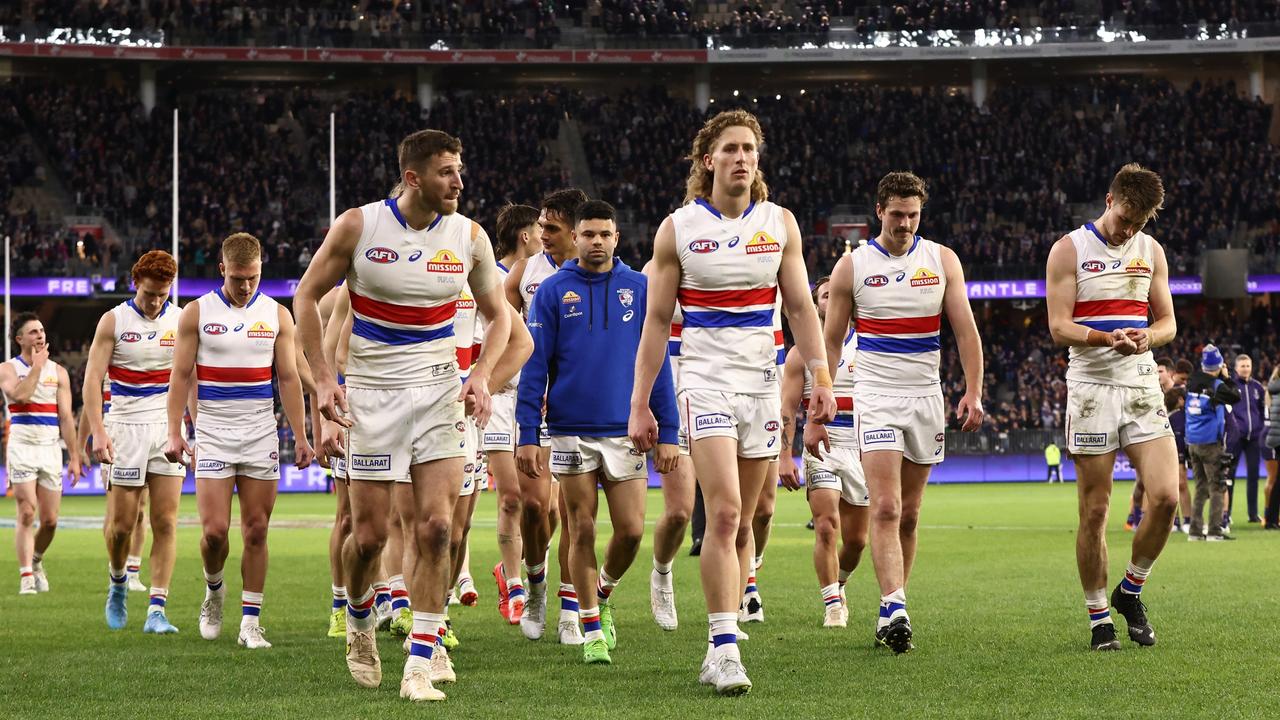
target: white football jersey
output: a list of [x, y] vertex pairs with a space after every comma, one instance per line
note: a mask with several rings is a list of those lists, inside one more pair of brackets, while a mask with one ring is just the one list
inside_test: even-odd
[[[826, 424], [832, 444], [847, 447], [857, 447], [857, 436], [853, 400], [855, 362], [858, 344], [856, 333], [851, 329], [845, 338], [840, 361], [833, 378], [833, 392], [837, 405], [837, 412], [835, 418]], [[812, 390], [813, 378], [810, 370], [806, 365], [804, 372], [803, 405], [807, 409]]]
[[527, 318], [534, 294], [541, 283], [559, 270], [552, 257], [549, 253], [543, 252], [528, 258], [521, 277], [520, 294], [524, 301], [523, 306], [523, 314]]
[[941, 246], [917, 235], [905, 254], [894, 257], [874, 239], [853, 251], [853, 298], [858, 341], [853, 376], [858, 389], [877, 394], [907, 397], [925, 397], [940, 393], [940, 328], [946, 277], [941, 258]]
[[751, 203], [740, 218], [725, 218], [705, 199], [699, 199], [672, 213], [681, 277], [677, 298], [682, 312], [680, 376], [680, 389], [706, 389], [738, 394], [761, 396], [779, 392], [776, 317], [778, 275], [787, 234], [783, 208], [769, 202]]
[[[457, 371], [454, 322], [457, 302], [467, 281], [477, 282], [486, 293], [497, 281], [490, 244], [483, 238], [476, 242], [478, 226], [461, 214], [440, 215], [426, 228], [417, 232], [405, 222], [394, 199], [362, 205], [363, 231], [355, 249], [347, 279], [354, 318], [346, 374], [348, 387], [393, 389], [457, 381]], [[486, 269], [472, 277], [472, 270]]]
[[250, 427], [275, 422], [272, 384], [275, 343], [280, 330], [278, 304], [271, 298], [258, 291], [244, 308], [233, 306], [219, 288], [199, 298], [199, 344], [196, 355], [197, 403], [197, 422], [204, 427]]
[[113, 423], [149, 424], [166, 422], [166, 405], [180, 310], [167, 301], [160, 314], [153, 320], [147, 317], [139, 310], [131, 299], [113, 308], [116, 338], [107, 374], [110, 384], [110, 396], [104, 395], [104, 404], [114, 397]]
[[[1076, 300], [1072, 314], [1074, 322], [1105, 333], [1121, 328], [1147, 328], [1151, 279], [1155, 266], [1155, 240], [1149, 235], [1139, 232], [1122, 245], [1113, 247], [1103, 239], [1091, 222], [1069, 234], [1076, 251]], [[1159, 384], [1152, 352], [1123, 356], [1108, 347], [1073, 347], [1069, 350], [1068, 380], [1091, 383], [1158, 390]]]
[[[58, 363], [47, 359], [42, 367], [39, 379], [32, 396], [24, 403], [9, 402], [8, 407], [10, 418], [9, 440], [16, 443], [34, 445], [58, 444], [60, 438], [57, 401], [59, 386]], [[19, 381], [23, 380], [29, 375], [31, 368], [19, 355], [6, 361], [14, 370]]]

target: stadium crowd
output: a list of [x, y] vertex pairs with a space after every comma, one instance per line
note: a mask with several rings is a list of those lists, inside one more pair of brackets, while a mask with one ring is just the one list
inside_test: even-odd
[[60, 27], [162, 31], [169, 43], [205, 45], [261, 45], [311, 47], [421, 47], [440, 39], [506, 42], [523, 37], [533, 47], [555, 47], [561, 40], [561, 21], [595, 28], [611, 35], [701, 39], [712, 36], [735, 38], [824, 33], [830, 29], [832, 17], [848, 18], [858, 33], [951, 30], [1019, 30], [1028, 25], [1097, 27], [1100, 23], [1127, 26], [1232, 26], [1277, 20], [1277, 4], [1261, 0], [1162, 3], [1106, 0], [1086, 14], [1078, 11], [1074, 0], [1044, 0], [1019, 4], [1001, 0], [907, 0], [885, 3], [833, 0], [829, 3], [787, 4], [746, 0], [728, 5], [729, 11], [701, 14], [690, 0], [534, 0], [456, 0], [426, 3], [397, 0], [282, 2], [219, 0], [40, 0], [28, 0], [0, 6], [0, 26], [15, 26], [32, 32]]

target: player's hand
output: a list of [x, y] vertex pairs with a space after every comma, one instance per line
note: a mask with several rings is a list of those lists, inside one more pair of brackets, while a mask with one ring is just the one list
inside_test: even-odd
[[823, 425], [811, 421], [806, 423], [803, 435], [803, 440], [806, 450], [817, 459], [821, 461], [825, 457], [821, 451], [823, 446], [828, 454], [831, 446], [827, 428]]
[[93, 447], [92, 456], [98, 463], [114, 463], [114, 449], [113, 444], [109, 436], [106, 432], [94, 434], [92, 443]]
[[486, 426], [492, 412], [492, 399], [487, 386], [488, 378], [480, 373], [473, 372], [461, 389], [457, 399], [467, 404], [470, 409], [468, 413], [474, 419], [477, 426], [481, 428]]
[[818, 386], [812, 389], [808, 411], [810, 424], [825, 424], [833, 419], [837, 410], [837, 406], [832, 389]]
[[630, 413], [628, 424], [628, 436], [636, 449], [642, 452], [647, 452], [653, 449], [657, 443], [658, 433], [657, 421], [648, 405], [642, 406], [633, 406]]
[[71, 487], [76, 487], [79, 481], [85, 474], [79, 458], [73, 453], [69, 459], [68, 468], [68, 473], [70, 480]]
[[345, 457], [345, 428], [339, 423], [331, 421], [325, 421], [322, 425], [320, 440], [320, 453], [326, 457]]
[[542, 469], [540, 455], [540, 447], [536, 445], [520, 445], [516, 451], [516, 461], [518, 469], [525, 475], [536, 479], [541, 477]]
[[1109, 335], [1109, 339], [1112, 349], [1118, 353], [1125, 356], [1136, 354], [1138, 351], [1137, 343], [1129, 337], [1125, 330], [1117, 328]]
[[38, 372], [49, 359], [49, 350], [47, 344], [42, 343], [33, 347], [31, 368], [33, 372]]
[[1124, 331], [1129, 339], [1135, 344], [1137, 348], [1136, 353], [1139, 354], [1147, 352], [1151, 349], [1150, 342], [1150, 334], [1148, 329], [1140, 328], [1127, 328]]
[[299, 469], [304, 469], [312, 464], [316, 458], [316, 454], [309, 442], [304, 438], [299, 437], [295, 445], [295, 466]]
[[673, 472], [677, 469], [679, 461], [679, 449], [678, 445], [666, 443], [658, 443], [654, 452], [654, 459], [655, 467], [659, 473], [665, 474]]
[[164, 449], [164, 454], [167, 460], [172, 463], [178, 463], [190, 467], [194, 465], [194, 453], [191, 447], [187, 442], [185, 438], [180, 435], [170, 435]]
[[967, 392], [956, 406], [956, 417], [963, 421], [961, 430], [965, 432], [971, 432], [979, 429], [985, 415], [980, 398]]
[[350, 413], [345, 393], [345, 388], [338, 385], [336, 377], [317, 378], [316, 392], [320, 414], [327, 420], [348, 428], [355, 423], [348, 417]]
[[790, 491], [799, 490], [801, 485], [798, 468], [789, 449], [784, 447], [779, 460], [779, 478], [783, 487]]

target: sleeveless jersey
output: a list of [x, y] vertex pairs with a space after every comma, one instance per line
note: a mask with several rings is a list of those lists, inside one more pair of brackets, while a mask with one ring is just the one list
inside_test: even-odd
[[115, 323], [116, 338], [107, 375], [110, 382], [111, 396], [115, 400], [112, 418], [114, 422], [142, 424], [166, 422], [166, 402], [177, 332], [180, 310], [167, 301], [156, 320], [148, 319], [136, 306], [131, 299], [112, 309]]
[[275, 422], [272, 384], [275, 342], [279, 331], [278, 305], [273, 299], [258, 292], [243, 309], [233, 306], [219, 288], [199, 298], [199, 344], [196, 355], [196, 366], [198, 423], [207, 426], [250, 427]]
[[751, 203], [740, 218], [724, 218], [706, 199], [699, 199], [672, 213], [677, 252], [682, 271], [677, 297], [682, 311], [680, 384], [682, 389], [706, 389], [738, 394], [760, 396], [778, 392], [778, 367], [775, 325], [778, 273], [787, 236], [783, 209], [770, 202]]
[[[1104, 240], [1090, 222], [1069, 234], [1077, 254], [1076, 274], [1077, 294], [1072, 315], [1074, 322], [1105, 333], [1121, 328], [1148, 328], [1148, 305], [1151, 279], [1155, 264], [1155, 240], [1150, 236], [1139, 231], [1122, 246], [1113, 247]], [[1159, 384], [1152, 352], [1123, 356], [1108, 347], [1070, 347], [1067, 380], [1108, 385], [1159, 390]]]
[[[855, 359], [858, 344], [856, 333], [851, 329], [845, 338], [840, 361], [833, 380], [833, 392], [837, 405], [837, 412], [835, 418], [826, 424], [832, 443], [848, 447], [856, 447], [858, 439], [855, 430], [853, 399]], [[804, 372], [803, 406], [807, 409], [811, 395], [813, 380], [811, 371], [806, 365]]]
[[110, 381], [109, 377], [104, 376], [102, 390], [103, 404], [103, 408], [102, 410], [104, 417], [110, 413], [111, 407], [111, 400]]
[[[34, 445], [58, 444], [60, 438], [57, 399], [59, 387], [58, 364], [51, 360], [46, 360], [32, 396], [25, 403], [9, 402], [8, 407], [10, 418], [9, 440], [16, 443]], [[19, 355], [6, 362], [13, 367], [19, 382], [27, 377], [31, 368]]]
[[682, 346], [683, 314], [679, 302], [675, 302], [668, 345], [668, 351], [674, 385], [678, 392], [681, 387], [680, 378], [680, 365]]
[[476, 304], [468, 286], [464, 285], [463, 290], [457, 301], [454, 322], [455, 358], [460, 380], [464, 383], [469, 376], [471, 366], [474, 362], [475, 356], [473, 349], [475, 329], [478, 325]]
[[858, 339], [853, 379], [859, 390], [900, 397], [927, 397], [940, 393], [940, 325], [946, 279], [941, 256], [941, 246], [917, 235], [905, 255], [894, 257], [875, 240], [853, 250], [851, 256], [854, 270], [853, 298]]
[[362, 205], [363, 231], [352, 258], [347, 280], [354, 319], [345, 378], [350, 388], [393, 389], [456, 381], [457, 373], [454, 323], [457, 303], [470, 274], [480, 245], [490, 258], [492, 253], [487, 242], [473, 243], [473, 222], [460, 214], [440, 215], [423, 231], [413, 230], [402, 217], [394, 198]]
[[532, 299], [539, 285], [545, 280], [560, 270], [549, 253], [543, 252], [527, 258], [525, 268], [521, 277], [520, 293], [524, 301], [523, 306], [523, 313], [527, 320], [529, 310], [532, 306]]
[[781, 294], [779, 293], [775, 302], [773, 323], [774, 343], [776, 362], [779, 372], [785, 363], [786, 357], [785, 338], [782, 321], [782, 301]]

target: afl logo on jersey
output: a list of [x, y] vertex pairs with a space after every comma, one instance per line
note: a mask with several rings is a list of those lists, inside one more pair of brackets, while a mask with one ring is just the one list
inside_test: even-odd
[[1091, 260], [1082, 263], [1080, 267], [1083, 270], [1087, 272], [1094, 273], [1102, 272], [1106, 268], [1106, 264], [1104, 262], [1097, 260]]
[[910, 281], [911, 287], [919, 287], [939, 285], [942, 282], [939, 276], [926, 268], [919, 268], [914, 274]]
[[776, 432], [779, 427], [779, 422], [771, 420], [765, 424], [764, 429], [768, 432]]
[[540, 284], [541, 283], [536, 282], [532, 282], [525, 285], [524, 289], [525, 293], [531, 296], [535, 294]]
[[369, 261], [380, 264], [388, 264], [396, 262], [399, 258], [398, 253], [391, 249], [383, 247], [373, 247], [366, 251], [365, 256]]
[[1126, 265], [1125, 269], [1126, 273], [1133, 273], [1146, 275], [1150, 275], [1152, 271], [1150, 266], [1140, 257], [1135, 257]]
[[889, 282], [888, 277], [882, 274], [879, 274], [871, 276], [864, 279], [864, 285], [868, 287], [881, 287], [886, 286]]
[[746, 245], [745, 248], [747, 254], [774, 253], [782, 251], [781, 245], [771, 237], [768, 233], [762, 231], [756, 233]]
[[139, 342], [142, 338], [140, 334], [135, 332], [125, 332], [120, 337], [120, 341], [126, 343], [134, 343]]
[[429, 272], [448, 273], [453, 273], [460, 274], [464, 272], [464, 265], [458, 257], [448, 250], [441, 250], [435, 254], [432, 259], [428, 261], [427, 268]]
[[266, 323], [262, 321], [258, 321], [247, 331], [247, 337], [254, 339], [272, 339], [276, 336], [274, 330]]
[[717, 241], [709, 239], [700, 239], [692, 242], [689, 247], [691, 252], [699, 254], [706, 254], [714, 252], [720, 247]]
[[228, 330], [226, 326], [220, 323], [208, 323], [203, 326], [203, 333], [210, 335], [219, 335], [226, 334]]

